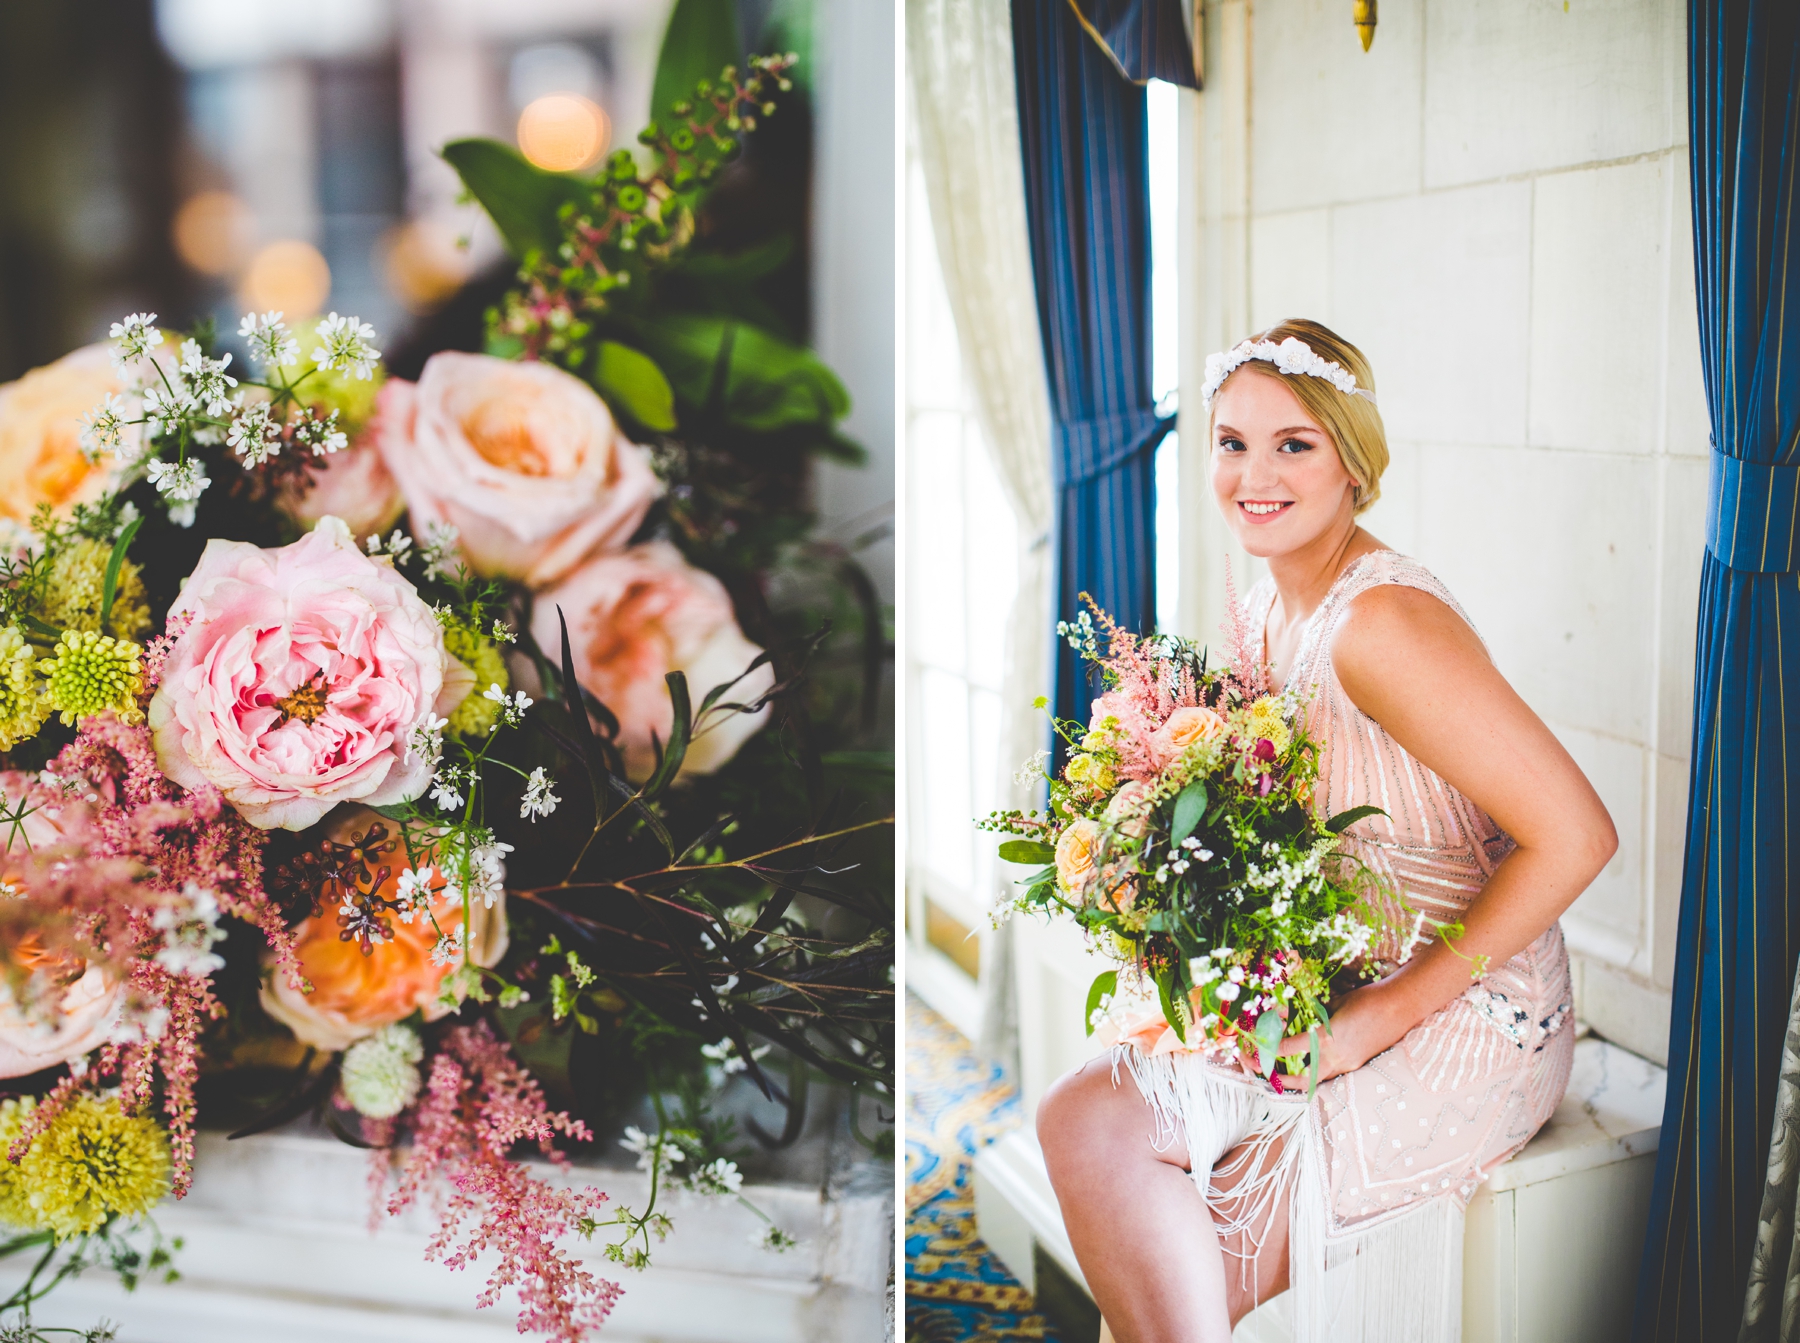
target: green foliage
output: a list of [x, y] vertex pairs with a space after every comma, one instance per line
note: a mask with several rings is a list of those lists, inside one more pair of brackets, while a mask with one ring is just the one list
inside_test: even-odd
[[538, 169], [509, 146], [490, 139], [466, 139], [451, 142], [442, 149], [442, 157], [455, 169], [468, 191], [490, 216], [513, 255], [529, 265], [531, 257], [554, 257], [562, 240], [561, 209], [581, 203], [586, 186], [577, 178]]
[[675, 429], [677, 424], [673, 390], [668, 380], [654, 361], [638, 351], [613, 341], [602, 341], [599, 345], [593, 380], [595, 387], [615, 411], [623, 411], [627, 419], [651, 431], [666, 432]]
[[654, 122], [679, 121], [676, 105], [691, 97], [697, 85], [716, 76], [721, 69], [737, 64], [739, 56], [739, 31], [735, 0], [677, 0], [669, 21], [659, 55], [652, 88], [651, 113]]

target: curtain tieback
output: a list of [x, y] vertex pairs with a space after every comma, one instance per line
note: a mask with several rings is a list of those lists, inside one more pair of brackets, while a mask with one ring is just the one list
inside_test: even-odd
[[1742, 460], [1714, 451], [1711, 455], [1706, 544], [1709, 551], [1722, 563], [1738, 571], [1784, 573], [1800, 569], [1800, 464], [1774, 464]]
[[1054, 483], [1061, 488], [1095, 477], [1120, 465], [1139, 452], [1155, 445], [1175, 427], [1175, 416], [1161, 417], [1150, 407], [1073, 420], [1055, 420], [1052, 429], [1052, 456]]

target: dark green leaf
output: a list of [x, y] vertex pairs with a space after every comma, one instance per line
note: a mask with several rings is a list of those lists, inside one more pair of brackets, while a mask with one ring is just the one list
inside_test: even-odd
[[564, 234], [557, 213], [562, 204], [582, 202], [588, 190], [578, 179], [537, 169], [509, 146], [491, 139], [464, 139], [446, 144], [441, 154], [459, 174], [465, 186], [492, 219], [515, 258], [523, 259], [531, 251], [554, 257]]
[[1100, 1007], [1102, 998], [1116, 993], [1118, 971], [1107, 971], [1098, 975], [1092, 984], [1088, 993], [1085, 1017], [1086, 1032], [1090, 1037], [1095, 1029], [1093, 1018]]
[[1209, 797], [1204, 782], [1196, 779], [1184, 788], [1175, 800], [1170, 837], [1171, 848], [1179, 845], [1192, 834], [1203, 818]]
[[739, 64], [739, 32], [735, 0], [677, 0], [666, 30], [656, 67], [651, 98], [651, 119], [664, 124], [671, 122], [671, 105], [692, 96], [700, 79], [717, 80], [725, 66]]
[[676, 427], [673, 389], [657, 365], [646, 355], [616, 342], [604, 341], [599, 345], [598, 358], [593, 377], [596, 388], [612, 408], [650, 430], [668, 432]]
[[1182, 1042], [1186, 1042], [1186, 1014], [1177, 1010], [1172, 991], [1173, 971], [1166, 971], [1157, 977], [1156, 981], [1161, 1007], [1167, 1021]]
[[1275, 1012], [1269, 1011], [1259, 1015], [1253, 1034], [1258, 1050], [1260, 1070], [1264, 1076], [1272, 1077], [1277, 1056], [1277, 1049], [1281, 1041], [1284, 1024]]
[[1387, 815], [1382, 808], [1371, 805], [1363, 805], [1339, 813], [1333, 816], [1326, 822], [1325, 827], [1329, 833], [1340, 834], [1349, 826], [1371, 815]]
[[672, 702], [672, 714], [670, 738], [657, 768], [642, 790], [642, 796], [649, 799], [657, 796], [671, 784], [677, 775], [685, 758], [692, 732], [691, 707], [685, 674], [679, 670], [665, 674]]
[[1002, 861], [1021, 864], [1043, 864], [1055, 862], [1055, 848], [1043, 842], [1026, 839], [1015, 839], [1004, 842], [999, 846], [998, 855]]
[[119, 577], [127, 550], [142, 524], [143, 520], [142, 515], [132, 520], [122, 531], [116, 542], [105, 571], [100, 622], [101, 633], [105, 632], [109, 623]]
[[637, 341], [667, 375], [680, 400], [710, 410], [737, 426], [760, 433], [806, 424], [824, 425], [849, 413], [850, 398], [837, 378], [815, 355], [760, 328], [718, 317], [670, 314], [652, 322], [633, 323]]

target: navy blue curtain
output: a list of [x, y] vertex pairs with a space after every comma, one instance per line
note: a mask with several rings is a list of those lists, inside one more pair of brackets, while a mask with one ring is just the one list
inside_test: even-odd
[[[1637, 1343], [1737, 1338], [1769, 1144], [1777, 1077], [1800, 936], [1800, 529], [1796, 525], [1796, 481], [1800, 471], [1800, 231], [1796, 229], [1796, 157], [1800, 150], [1800, 7], [1791, 0], [1689, 0], [1689, 104], [1696, 272], [1702, 359], [1712, 426], [1712, 476], [1700, 599], [1692, 766], [1666, 1104], [1634, 1330]], [[1787, 658], [1795, 660], [1795, 686], [1784, 684]]]
[[[1056, 492], [1056, 599], [1059, 618], [1073, 619], [1084, 590], [1124, 626], [1145, 632], [1154, 626], [1154, 450], [1173, 422], [1157, 416], [1151, 395], [1148, 197], [1145, 96], [1136, 79], [1171, 74], [1196, 83], [1179, 9], [1164, 0], [1085, 0], [1085, 14], [1063, 0], [1014, 0], [1011, 11], [1028, 225], [1052, 416], [1052, 461]], [[1077, 655], [1058, 641], [1052, 706], [1058, 717], [1086, 720], [1091, 689]]]

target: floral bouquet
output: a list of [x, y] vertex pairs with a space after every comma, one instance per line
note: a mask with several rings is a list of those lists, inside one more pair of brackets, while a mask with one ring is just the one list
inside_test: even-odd
[[[1306, 1064], [1277, 1050], [1284, 1038], [1330, 1029], [1327, 1005], [1334, 977], [1357, 970], [1378, 934], [1381, 902], [1363, 899], [1373, 874], [1338, 847], [1342, 829], [1378, 809], [1363, 807], [1325, 819], [1312, 809], [1318, 747], [1305, 733], [1305, 705], [1297, 696], [1272, 692], [1264, 665], [1249, 648], [1241, 612], [1233, 602], [1230, 666], [1209, 670], [1204, 651], [1175, 636], [1141, 637], [1119, 628], [1102, 611], [1059, 626], [1059, 632], [1104, 674], [1105, 687], [1087, 724], [1056, 722], [1070, 755], [1059, 777], [1048, 776], [1049, 810], [997, 812], [982, 827], [1019, 836], [1000, 845], [1003, 860], [1037, 867], [1010, 909], [1068, 913], [1128, 969], [1100, 974], [1089, 993], [1087, 1026], [1157, 1053], [1186, 1048], [1230, 1052], [1278, 1088]], [[1153, 986], [1157, 1007], [1136, 1016], [1126, 1009], [1134, 987], [1146, 998]], [[1042, 776], [1045, 755], [1026, 767]]]
[[[459, 1268], [493, 1255], [482, 1306], [516, 1290], [522, 1331], [574, 1343], [598, 1328], [622, 1290], [586, 1268], [572, 1242], [636, 1269], [672, 1224], [657, 1200], [671, 1189], [742, 1200], [745, 1136], [772, 1150], [800, 1137], [811, 1091], [848, 1105], [850, 1134], [891, 1156], [892, 1131], [862, 1132], [892, 1099], [891, 751], [882, 714], [886, 618], [852, 553], [810, 539], [804, 480], [813, 457], [856, 453], [834, 430], [848, 403], [828, 369], [751, 309], [764, 263], [705, 248], [707, 191], [790, 87], [791, 56], [726, 66], [736, 32], [694, 32], [695, 6], [679, 6], [657, 77], [658, 122], [590, 179], [539, 172], [504, 145], [466, 140], [445, 151], [511, 244], [520, 270], [487, 317], [486, 352], [436, 351], [413, 382], [385, 374], [375, 332], [352, 316], [292, 324], [276, 312], [245, 315], [232, 350], [205, 321], [172, 335], [143, 313], [116, 322], [109, 345], [81, 350], [0, 390], [0, 1258], [29, 1251], [35, 1266], [0, 1307], [0, 1334], [36, 1340], [30, 1306], [63, 1277], [97, 1263], [132, 1281], [172, 1269], [147, 1212], [189, 1188], [201, 1124], [244, 1136], [305, 1118], [370, 1154], [378, 1215], [435, 1200], [443, 1222], [427, 1253]], [[556, 1163], [615, 1138], [648, 1177], [648, 1203], [624, 1208], [595, 1186], [546, 1180], [523, 1154]], [[772, 1133], [716, 1109], [729, 1088], [786, 1110]], [[778, 1251], [794, 1239], [764, 1215], [759, 1244]]]

